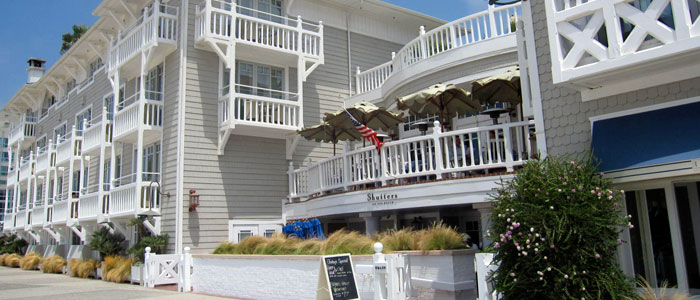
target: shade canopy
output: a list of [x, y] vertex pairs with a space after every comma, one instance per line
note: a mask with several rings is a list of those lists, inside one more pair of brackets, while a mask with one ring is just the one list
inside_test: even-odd
[[304, 128], [298, 131], [300, 135], [308, 140], [312, 140], [318, 142], [329, 142], [335, 144], [339, 141], [348, 141], [359, 140], [362, 138], [360, 134], [356, 129], [352, 128], [351, 129], [334, 126], [328, 123], [324, 122], [314, 126]]
[[514, 67], [503, 73], [472, 82], [472, 97], [484, 105], [492, 105], [498, 102], [507, 102], [516, 105], [522, 103], [522, 97], [520, 81], [520, 72], [519, 67]]
[[396, 99], [398, 108], [402, 110], [408, 110], [412, 115], [423, 116], [431, 114], [439, 114], [441, 123], [442, 121], [445, 126], [450, 120], [444, 117], [452, 117], [458, 114], [463, 114], [467, 113], [474, 114], [478, 113], [482, 106], [475, 100], [471, 96], [467, 91], [452, 84], [436, 84], [415, 93], [402, 97]]
[[354, 125], [347, 114], [346, 111], [353, 115], [354, 118], [361, 123], [372, 129], [377, 130], [387, 131], [391, 129], [396, 128], [398, 124], [403, 122], [403, 113], [396, 113], [389, 111], [383, 107], [378, 107], [373, 104], [366, 102], [359, 102], [350, 107], [330, 113], [325, 113], [324, 122], [338, 128], [342, 128], [356, 130]]

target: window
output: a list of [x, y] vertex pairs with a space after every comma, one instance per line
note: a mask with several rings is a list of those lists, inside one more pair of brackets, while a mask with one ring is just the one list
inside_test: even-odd
[[238, 233], [238, 242], [240, 242], [246, 238], [252, 236], [253, 234], [252, 230], [240, 230]]
[[153, 100], [163, 100], [163, 64], [160, 64], [149, 71], [144, 79], [146, 99]]
[[97, 71], [104, 65], [102, 60], [99, 56], [97, 59], [90, 63], [88, 77], [91, 78], [92, 78]]
[[0, 138], [0, 148], [8, 148], [8, 138]]
[[104, 165], [103, 184], [103, 188], [105, 191], [109, 191], [110, 190], [110, 186], [111, 170], [111, 162], [109, 161], [105, 161]]
[[104, 107], [106, 108], [107, 114], [107, 120], [113, 120], [114, 110], [114, 94], [110, 94], [104, 97]]
[[147, 182], [150, 181], [160, 181], [159, 174], [160, 176], [160, 166], [161, 144], [157, 143], [144, 148], [142, 165], [143, 171], [143, 175], [142, 180]]
[[0, 161], [1, 160], [3, 162], [8, 162], [9, 160], [9, 152], [2, 152], [1, 157]]
[[[92, 108], [88, 107], [76, 115], [75, 120], [76, 129], [82, 134], [82, 131], [88, 128], [83, 128], [84, 124], [84, 120], [90, 122], [91, 120], [91, 109]], [[88, 126], [89, 128], [89, 123]]]
[[120, 111], [124, 106], [126, 106], [125, 100], [126, 98], [125, 92], [126, 90], [124, 85], [122, 85], [122, 86], [119, 90], [119, 99], [117, 107]]
[[[55, 197], [61, 197], [61, 196], [63, 193], [63, 178], [62, 176], [57, 178], [56, 190], [57, 190]], [[58, 200], [63, 200], [61, 199], [55, 199]]]
[[244, 15], [250, 16], [254, 16], [258, 18], [275, 22], [282, 23], [282, 18], [275, 16], [282, 16], [282, 0], [237, 0], [238, 8], [238, 12]]
[[0, 177], [4, 177], [8, 176], [8, 167], [6, 166], [0, 166]]
[[74, 171], [72, 181], [73, 179], [72, 185], [72, 189], [71, 189], [73, 197], [77, 197], [78, 194], [80, 189], [80, 184], [81, 172], [79, 171]]
[[269, 238], [273, 236], [276, 232], [274, 229], [267, 229], [266, 231], [265, 229], [264, 236], [267, 238]]
[[[259, 65], [246, 62], [237, 62], [236, 67], [237, 74], [236, 81], [236, 93], [255, 95], [280, 99], [285, 99], [285, 69], [283, 68], [264, 65]], [[221, 92], [222, 96], [228, 94], [229, 88], [230, 69], [222, 68], [222, 77]]]
[[36, 143], [37, 148], [43, 151], [45, 148], [47, 144], [47, 139], [46, 135], [44, 135], [38, 139]]
[[57, 143], [55, 144], [59, 143], [58, 137], [61, 136], [61, 137], [65, 137], [66, 133], [66, 122], [63, 123], [63, 124], [55, 128], [54, 131], [53, 140]]

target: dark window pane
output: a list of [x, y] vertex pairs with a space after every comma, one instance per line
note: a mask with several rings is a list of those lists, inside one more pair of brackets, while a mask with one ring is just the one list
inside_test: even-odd
[[653, 260], [656, 270], [657, 283], [668, 282], [668, 286], [677, 286], [677, 282], [675, 266], [668, 213], [664, 189], [646, 190], [647, 203], [653, 252]]
[[635, 226], [630, 231], [630, 246], [632, 251], [634, 271], [635, 271], [635, 277], [639, 277], [648, 278], [646, 272], [644, 265], [644, 260], [641, 235], [641, 229], [637, 204], [636, 201], [636, 192], [632, 191], [633, 192], [626, 192], [625, 194], [627, 213], [632, 216], [631, 223]]

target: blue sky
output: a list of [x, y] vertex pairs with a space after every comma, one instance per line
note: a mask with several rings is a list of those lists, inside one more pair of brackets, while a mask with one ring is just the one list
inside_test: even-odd
[[[3, 1], [3, 8], [0, 12], [0, 41], [4, 41], [0, 45], [0, 107], [4, 105], [19, 89], [26, 81], [26, 62], [29, 57], [39, 57], [47, 60], [47, 68], [60, 58], [61, 34], [71, 31], [72, 24], [92, 24], [98, 19], [92, 16], [92, 12], [100, 1], [94, 0], [24, 0], [16, 1]], [[486, 9], [488, 0], [442, 0], [436, 1], [414, 0], [386, 0], [387, 2], [449, 21]]]

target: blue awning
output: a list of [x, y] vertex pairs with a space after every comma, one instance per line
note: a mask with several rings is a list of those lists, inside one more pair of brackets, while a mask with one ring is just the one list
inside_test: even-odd
[[593, 122], [592, 135], [592, 145], [593, 153], [600, 161], [600, 170], [605, 171], [646, 166], [678, 161], [700, 158], [700, 102], [696, 102], [647, 112], [601, 120]]

